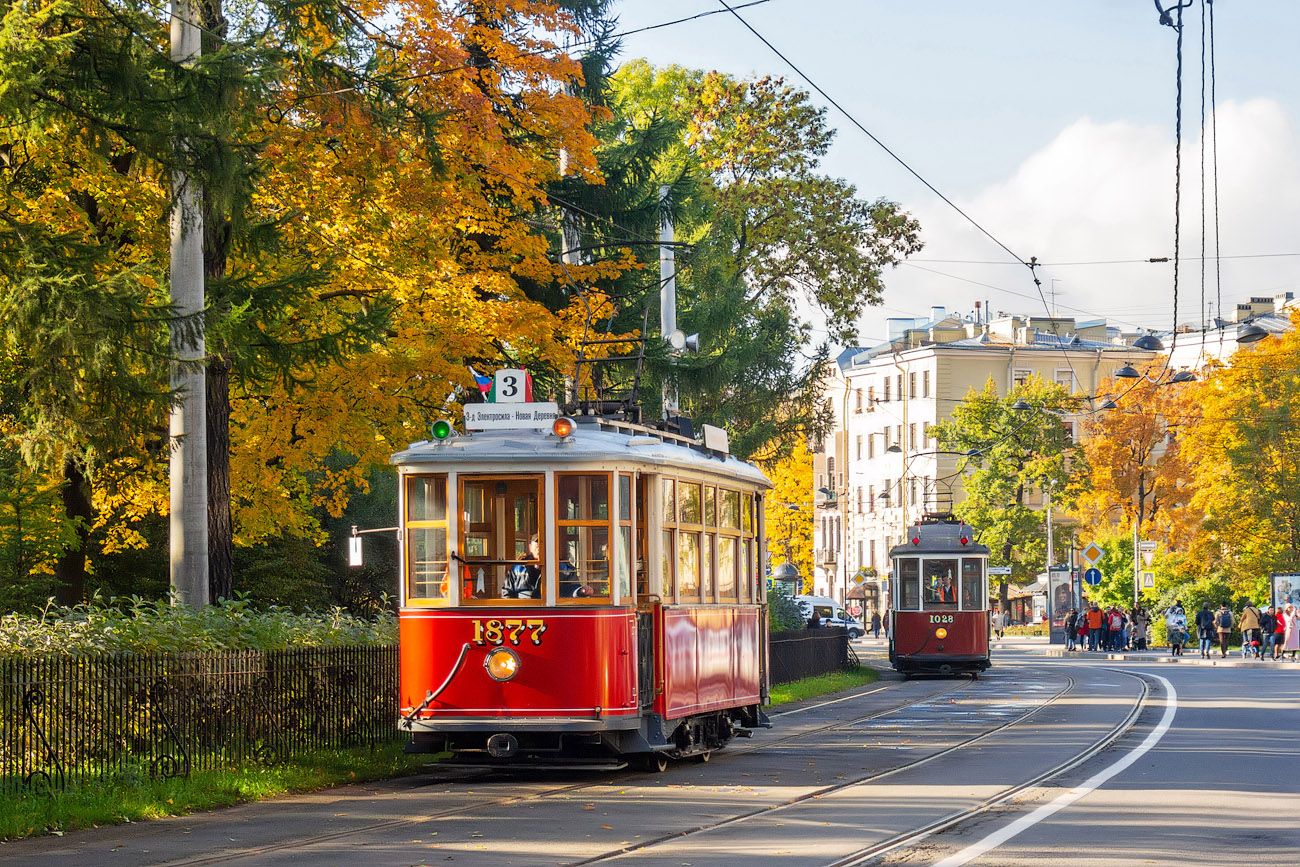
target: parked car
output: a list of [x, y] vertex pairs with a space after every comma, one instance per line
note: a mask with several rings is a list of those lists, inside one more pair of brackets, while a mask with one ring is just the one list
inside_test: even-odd
[[825, 596], [798, 595], [792, 598], [806, 619], [811, 618], [815, 610], [818, 614], [821, 625], [843, 627], [847, 629], [851, 639], [856, 639], [864, 634], [865, 630], [861, 623], [855, 619], [832, 599]]

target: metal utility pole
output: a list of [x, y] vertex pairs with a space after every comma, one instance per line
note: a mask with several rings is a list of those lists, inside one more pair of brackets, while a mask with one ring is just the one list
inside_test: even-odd
[[[675, 257], [673, 245], [675, 238], [674, 227], [666, 206], [670, 188], [667, 184], [660, 187], [660, 201], [662, 210], [660, 234], [660, 298], [661, 338], [667, 340], [677, 331], [676, 312]], [[663, 414], [666, 418], [679, 412], [678, 394], [675, 383], [666, 377], [663, 386]]]
[[[203, 222], [199, 206], [201, 191], [182, 166], [189, 153], [188, 143], [181, 139], [174, 144], [180, 165], [172, 171], [173, 204], [170, 219], [170, 294], [174, 319], [171, 329], [171, 390], [180, 400], [172, 408], [170, 419], [170, 582], [179, 603], [198, 607], [208, 603], [207, 452], [205, 413], [205, 344], [204, 333]], [[191, 0], [173, 0], [170, 28], [171, 60], [184, 66], [192, 66], [201, 54], [200, 34]]]

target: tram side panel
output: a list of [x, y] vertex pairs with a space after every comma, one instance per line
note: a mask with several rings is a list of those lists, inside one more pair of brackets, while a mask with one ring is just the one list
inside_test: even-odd
[[[449, 678], [465, 644], [469, 648], [449, 684], [419, 715], [422, 720], [450, 722], [480, 718], [511, 718], [517, 722], [563, 718], [616, 724], [620, 717], [634, 727], [639, 714], [637, 691], [635, 611], [623, 609], [557, 611], [553, 609], [486, 607], [479, 609], [402, 611], [398, 619], [402, 651], [400, 678], [402, 714], [408, 715]], [[510, 648], [518, 657], [517, 673], [506, 682], [492, 678], [485, 665], [489, 653], [500, 647]], [[597, 724], [593, 728], [622, 727]]]
[[988, 611], [982, 610], [969, 612], [936, 612], [896, 611], [893, 644], [894, 665], [901, 670], [924, 671], [942, 671], [946, 665], [952, 670], [981, 670], [989, 666], [989, 626]]
[[668, 720], [725, 709], [758, 705], [761, 700], [760, 632], [762, 611], [756, 606], [661, 606], [659, 610], [663, 651], [660, 657], [662, 693], [656, 697], [655, 711]]

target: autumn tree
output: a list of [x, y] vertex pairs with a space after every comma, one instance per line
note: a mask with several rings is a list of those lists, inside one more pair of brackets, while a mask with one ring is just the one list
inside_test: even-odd
[[964, 453], [956, 465], [963, 475], [964, 497], [954, 511], [977, 530], [979, 542], [991, 548], [991, 565], [1012, 566], [1012, 575], [997, 578], [1000, 606], [1007, 611], [1009, 582], [1031, 580], [1046, 564], [1046, 514], [1029, 506], [1029, 494], [1051, 488], [1055, 503], [1067, 505], [1086, 477], [1086, 460], [1064, 423], [1064, 416], [1080, 409], [1062, 386], [1033, 377], [1001, 397], [991, 377], [981, 392], [972, 391], [953, 411], [949, 419], [930, 428], [941, 449]]
[[813, 484], [812, 455], [807, 446], [797, 446], [785, 457], [772, 463], [767, 470], [774, 486], [765, 499], [765, 516], [768, 545], [774, 565], [782, 561], [791, 563], [799, 570], [804, 586], [802, 592], [811, 592], [814, 575], [813, 548]]
[[1205, 516], [1188, 554], [1202, 572], [1218, 572], [1230, 588], [1257, 601], [1267, 597], [1269, 572], [1300, 570], [1300, 384], [1294, 372], [1300, 368], [1300, 332], [1295, 329], [1237, 350], [1226, 366], [1212, 368], [1190, 396], [1182, 442], [1193, 478], [1192, 508]]

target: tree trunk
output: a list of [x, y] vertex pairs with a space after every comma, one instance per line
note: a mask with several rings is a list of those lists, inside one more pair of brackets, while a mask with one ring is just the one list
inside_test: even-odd
[[62, 552], [55, 564], [56, 590], [56, 600], [62, 605], [74, 605], [83, 601], [87, 574], [86, 555], [87, 542], [94, 516], [90, 496], [89, 484], [80, 466], [70, 458], [64, 461], [64, 481], [61, 493], [66, 518], [75, 522], [76, 543]]
[[206, 380], [206, 419], [207, 441], [209, 601], [215, 604], [220, 599], [233, 597], [233, 533], [231, 508], [229, 420], [230, 416], [229, 379], [231, 364], [227, 356], [211, 356], [208, 364]]

